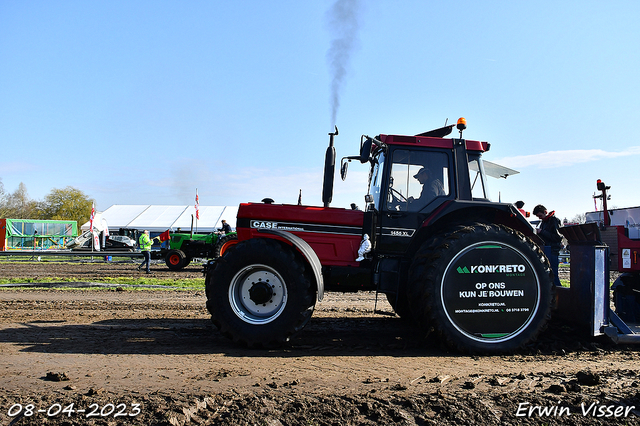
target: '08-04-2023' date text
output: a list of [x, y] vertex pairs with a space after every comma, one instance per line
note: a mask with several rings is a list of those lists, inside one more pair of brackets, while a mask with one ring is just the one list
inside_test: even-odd
[[44, 415], [48, 417], [65, 416], [69, 417], [76, 416], [84, 416], [85, 418], [98, 417], [111, 417], [115, 418], [124, 417], [134, 417], [141, 413], [140, 404], [135, 403], [129, 404], [121, 403], [116, 405], [111, 403], [101, 405], [94, 403], [85, 408], [77, 408], [73, 402], [65, 406], [58, 403], [54, 403], [47, 407], [38, 408], [33, 404], [28, 404], [24, 405], [17, 403], [11, 406], [6, 414], [10, 417], [18, 417], [16, 416], [30, 417], [40, 415]]

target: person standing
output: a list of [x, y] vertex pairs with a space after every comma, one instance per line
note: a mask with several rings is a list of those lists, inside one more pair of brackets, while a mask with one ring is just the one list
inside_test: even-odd
[[146, 273], [150, 275], [150, 254], [152, 242], [149, 236], [149, 230], [144, 230], [144, 232], [140, 235], [139, 240], [139, 245], [142, 255], [143, 253], [144, 258], [143, 262], [138, 266], [138, 270], [141, 270], [146, 263]]
[[561, 224], [560, 220], [555, 215], [555, 211], [548, 213], [546, 207], [540, 204], [533, 209], [533, 214], [540, 219], [540, 223], [536, 231], [545, 244], [545, 253], [549, 258], [550, 264], [555, 276], [554, 283], [557, 287], [561, 285], [558, 274], [559, 254], [562, 247], [562, 236], [559, 231]]

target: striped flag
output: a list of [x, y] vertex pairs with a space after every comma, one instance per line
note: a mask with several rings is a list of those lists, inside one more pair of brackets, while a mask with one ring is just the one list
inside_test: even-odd
[[196, 188], [195, 205], [196, 219], [198, 220], [200, 219], [199, 214], [199, 199], [197, 190]]
[[93, 223], [95, 215], [95, 207], [93, 202], [92, 205], [92, 206], [90, 218], [90, 232], [94, 233], [93, 232]]

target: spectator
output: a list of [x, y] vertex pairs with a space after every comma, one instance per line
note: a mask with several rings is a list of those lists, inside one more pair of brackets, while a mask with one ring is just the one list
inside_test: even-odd
[[557, 286], [561, 286], [558, 274], [559, 254], [562, 247], [562, 236], [559, 231], [560, 225], [561, 225], [560, 221], [555, 215], [555, 211], [548, 213], [546, 207], [540, 204], [533, 209], [533, 214], [540, 219], [540, 223], [536, 231], [545, 244], [545, 253], [548, 257], [555, 276], [554, 283]]
[[146, 273], [150, 275], [150, 254], [152, 242], [149, 236], [149, 230], [144, 230], [143, 234], [139, 238], [139, 245], [142, 255], [143, 253], [144, 258], [143, 262], [138, 266], [138, 270], [141, 270], [146, 263]]

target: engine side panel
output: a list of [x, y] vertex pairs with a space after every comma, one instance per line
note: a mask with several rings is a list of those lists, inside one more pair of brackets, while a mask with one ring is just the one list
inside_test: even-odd
[[236, 226], [239, 241], [254, 238], [264, 238], [268, 236], [263, 233], [259, 233], [259, 229], [270, 229], [290, 232], [306, 241], [313, 249], [324, 266], [360, 266], [355, 260], [362, 237], [362, 231], [364, 212], [337, 208], [312, 207], [307, 206], [248, 203], [241, 204], [238, 213]]

